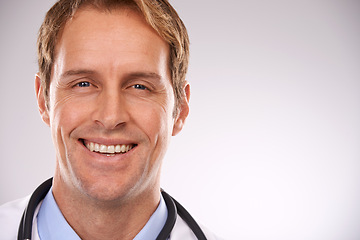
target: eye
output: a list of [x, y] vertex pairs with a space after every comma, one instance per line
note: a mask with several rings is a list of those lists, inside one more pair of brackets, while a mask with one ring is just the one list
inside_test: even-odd
[[143, 85], [139, 84], [135, 84], [134, 86], [133, 84], [133, 88], [141, 90], [147, 90], [148, 88]]
[[91, 85], [89, 82], [85, 81], [81, 82], [80, 82], [75, 85], [75, 86], [80, 87], [90, 87]]

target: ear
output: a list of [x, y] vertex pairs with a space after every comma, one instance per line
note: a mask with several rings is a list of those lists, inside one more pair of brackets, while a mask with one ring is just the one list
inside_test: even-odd
[[39, 74], [36, 74], [35, 79], [35, 89], [40, 115], [43, 121], [49, 126], [50, 126], [50, 121], [48, 109], [46, 103], [46, 101], [43, 88], [41, 82], [41, 80]]
[[178, 111], [174, 120], [174, 123], [172, 135], [173, 136], [177, 135], [182, 129], [185, 123], [185, 121], [189, 113], [189, 109], [190, 91], [190, 84], [187, 82], [186, 82], [183, 89], [185, 95], [181, 101], [180, 100], [179, 105], [180, 105]]

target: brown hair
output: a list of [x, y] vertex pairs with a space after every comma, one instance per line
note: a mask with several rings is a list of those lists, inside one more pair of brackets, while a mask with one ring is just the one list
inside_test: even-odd
[[173, 7], [169, 3], [167, 0], [59, 0], [47, 13], [43, 23], [40, 28], [37, 42], [38, 50], [38, 62], [41, 81], [44, 91], [46, 102], [48, 105], [50, 79], [54, 60], [55, 50], [56, 43], [66, 22], [72, 17], [81, 6], [91, 6], [96, 8], [110, 11], [115, 8], [124, 7], [128, 7], [140, 12], [144, 17], [147, 22], [170, 46], [170, 65], [171, 78], [176, 104], [175, 112], [177, 112], [180, 100], [184, 97], [184, 89], [183, 91], [189, 58], [189, 40], [186, 28], [184, 24]]

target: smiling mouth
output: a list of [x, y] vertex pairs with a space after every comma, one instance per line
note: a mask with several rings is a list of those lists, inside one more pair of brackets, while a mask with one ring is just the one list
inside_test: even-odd
[[106, 145], [93, 142], [86, 141], [82, 139], [79, 140], [83, 143], [83, 144], [89, 151], [103, 154], [108, 155], [123, 154], [128, 152], [132, 149], [138, 145], [134, 144], [124, 144], [110, 145]]

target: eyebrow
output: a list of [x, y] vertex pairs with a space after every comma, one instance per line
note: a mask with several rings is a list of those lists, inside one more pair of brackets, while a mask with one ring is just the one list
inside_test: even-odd
[[161, 80], [162, 78], [159, 74], [152, 72], [132, 72], [134, 73], [130, 73], [126, 75], [126, 78], [143, 78], [148, 79]]
[[79, 69], [77, 70], [69, 70], [61, 74], [61, 78], [64, 78], [72, 76], [81, 75], [85, 75], [83, 74], [90, 75], [95, 73], [95, 71], [83, 69]]
[[[162, 78], [160, 75], [154, 72], [142, 72], [138, 71], [140, 72], [132, 72], [125, 75], [126, 80], [127, 79], [136, 78], [143, 78], [148, 79], [161, 80]], [[64, 78], [72, 76], [81, 75], [92, 75], [96, 73], [96, 72], [92, 70], [83, 69], [80, 69], [76, 70], [69, 70], [61, 74], [61, 78]]]

